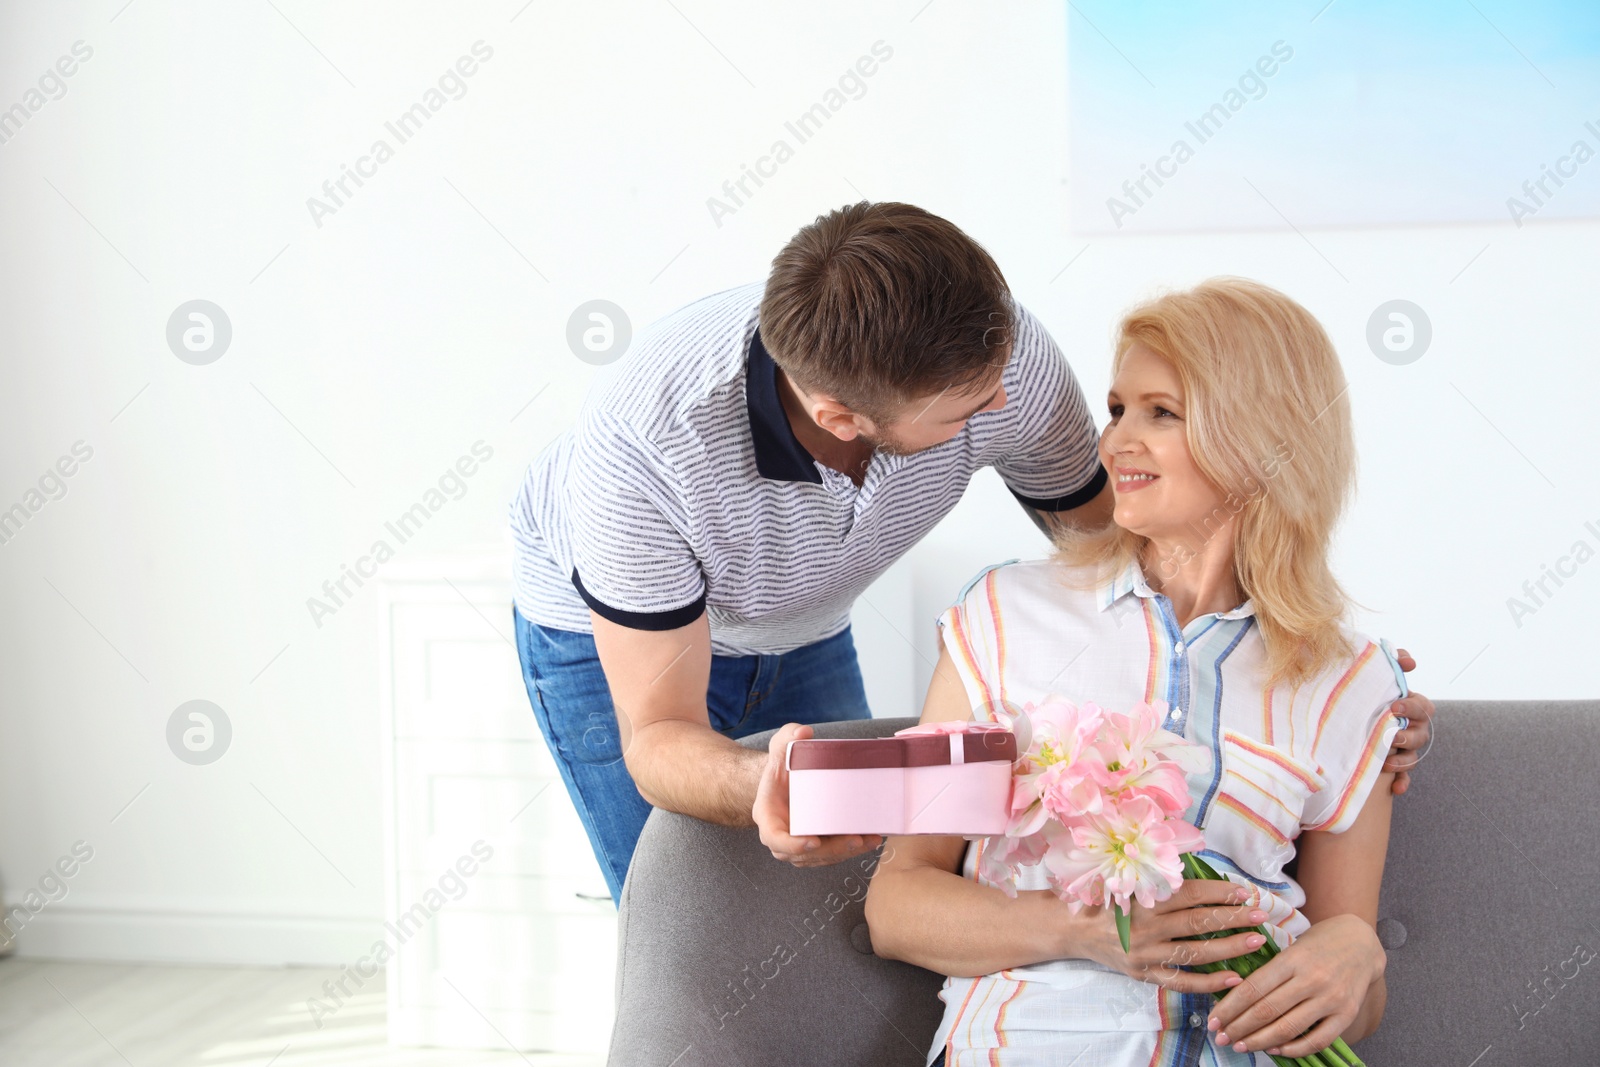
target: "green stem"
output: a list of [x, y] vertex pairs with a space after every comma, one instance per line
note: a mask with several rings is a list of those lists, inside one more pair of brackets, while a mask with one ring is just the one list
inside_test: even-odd
[[1365, 1067], [1364, 1063], [1353, 1051], [1341, 1037], [1335, 1040], [1332, 1047], [1348, 1067]]
[[[1246, 978], [1281, 951], [1263, 923], [1253, 928], [1264, 937], [1264, 945], [1249, 953], [1226, 960], [1192, 965], [1191, 969], [1207, 973], [1228, 970]], [[1362, 1060], [1356, 1056], [1341, 1037], [1328, 1047], [1309, 1056], [1292, 1059], [1276, 1056], [1270, 1057], [1278, 1067], [1366, 1067]], [[1183, 853], [1181, 857], [1187, 877], [1199, 880], [1227, 880], [1200, 857], [1190, 853]], [[1238, 931], [1229, 929], [1193, 935], [1188, 939], [1207, 940], [1231, 936]], [[1213, 994], [1216, 1000], [1223, 994]]]

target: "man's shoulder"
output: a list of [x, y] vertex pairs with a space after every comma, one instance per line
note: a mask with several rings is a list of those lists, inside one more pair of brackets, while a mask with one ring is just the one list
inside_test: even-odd
[[1065, 395], [1079, 393], [1069, 384], [1076, 379], [1073, 370], [1042, 321], [1019, 302], [1013, 302], [1012, 351], [1002, 379], [1009, 393], [1015, 394], [1019, 399], [1012, 412], [1013, 420], [1021, 419], [1023, 424], [1033, 424], [1037, 419], [1054, 415]]
[[666, 439], [691, 427], [708, 405], [726, 407], [735, 393], [742, 396], [746, 349], [755, 325], [763, 284], [749, 283], [700, 298], [656, 320], [640, 332], [630, 352], [601, 379], [594, 382], [580, 415], [589, 420], [622, 422], [647, 439]]
[[720, 325], [732, 318], [741, 321], [752, 319], [764, 292], [764, 282], [750, 282], [724, 289], [696, 299], [654, 320], [641, 334], [641, 340], [654, 341], [661, 337], [680, 338], [703, 332], [716, 333]]
[[1001, 382], [1007, 393], [1007, 403], [999, 410], [986, 410], [973, 415], [962, 428], [958, 436], [992, 443], [996, 438], [1013, 439], [1021, 427], [1037, 422], [1041, 412], [1048, 410], [1053, 402], [1054, 389], [1048, 386], [1055, 374], [1051, 371], [1052, 360], [1059, 360], [1059, 354], [1040, 324], [1021, 304], [1013, 300], [1009, 354], [1001, 375]]
[[1013, 326], [1014, 356], [1023, 357], [1029, 365], [1051, 364], [1064, 362], [1063, 356], [1041, 319], [1018, 301], [1013, 301]]
[[615, 381], [625, 389], [660, 384], [675, 390], [692, 392], [743, 374], [744, 358], [755, 324], [764, 287], [761, 283], [749, 283], [705, 296], [659, 318], [641, 330], [633, 350], [619, 363]]

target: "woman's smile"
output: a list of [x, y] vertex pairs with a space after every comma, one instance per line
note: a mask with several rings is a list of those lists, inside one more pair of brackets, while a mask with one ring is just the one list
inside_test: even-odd
[[1149, 472], [1142, 471], [1137, 469], [1118, 466], [1114, 469], [1116, 474], [1115, 487], [1116, 491], [1125, 493], [1139, 490], [1152, 484], [1159, 476]]

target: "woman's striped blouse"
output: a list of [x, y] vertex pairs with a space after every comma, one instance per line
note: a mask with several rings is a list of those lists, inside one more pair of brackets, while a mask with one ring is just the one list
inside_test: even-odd
[[[1192, 802], [1186, 817], [1205, 833], [1207, 861], [1231, 879], [1256, 889], [1276, 941], [1283, 947], [1308, 928], [1302, 888], [1282, 871], [1301, 831], [1342, 832], [1354, 824], [1402, 721], [1388, 709], [1406, 692], [1404, 676], [1386, 643], [1348, 631], [1355, 654], [1292, 693], [1287, 687], [1263, 688], [1265, 652], [1250, 600], [1226, 612], [1201, 615], [1179, 628], [1169, 599], [1150, 590], [1137, 563], [1098, 587], [1071, 588], [1063, 564], [1044, 560], [999, 564], [981, 571], [938, 620], [977, 719], [990, 719], [996, 706], [1042, 702], [1048, 695], [1124, 712], [1141, 701], [1168, 703], [1167, 728], [1211, 749], [1210, 768], [1188, 778]], [[1085, 960], [1059, 960], [974, 978], [949, 978], [940, 996], [947, 1008], [929, 1060], [945, 1049], [948, 1067], [974, 1062], [1018, 1067], [1071, 1062], [1080, 1067], [1157, 1067], [1189, 1063], [1246, 1064], [1253, 1056], [1211, 1047], [1203, 1026], [1212, 997], [1171, 992]], [[1023, 869], [1018, 888], [1047, 889], [1042, 870]], [[976, 844], [968, 848], [962, 874], [978, 881]]]

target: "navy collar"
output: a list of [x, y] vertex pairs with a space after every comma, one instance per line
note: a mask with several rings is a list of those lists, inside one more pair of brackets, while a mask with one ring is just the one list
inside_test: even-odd
[[776, 380], [777, 367], [762, 343], [757, 329], [751, 337], [746, 366], [746, 387], [747, 407], [757, 468], [762, 477], [772, 480], [822, 483], [823, 479], [813, 458], [795, 435], [779, 396]]

